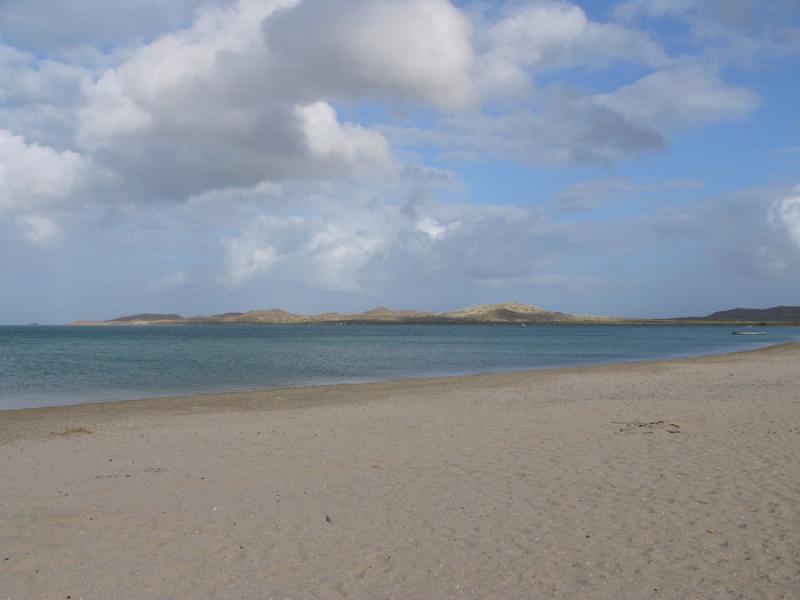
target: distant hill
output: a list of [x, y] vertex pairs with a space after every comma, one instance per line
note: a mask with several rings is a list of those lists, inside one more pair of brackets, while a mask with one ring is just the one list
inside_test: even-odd
[[716, 312], [704, 317], [699, 317], [699, 319], [711, 321], [748, 321], [771, 322], [800, 322], [800, 307], [796, 306], [778, 306], [776, 307], [763, 309], [739, 308]]
[[340, 324], [359, 323], [454, 324], [548, 324], [667, 325], [681, 324], [692, 325], [759, 324], [759, 323], [800, 325], [800, 307], [782, 306], [765, 309], [740, 308], [716, 312], [708, 316], [665, 319], [613, 318], [608, 317], [572, 314], [547, 310], [537, 306], [510, 302], [499, 304], [480, 305], [441, 313], [434, 313], [410, 310], [394, 310], [384, 307], [379, 307], [363, 312], [351, 314], [328, 312], [315, 315], [300, 315], [280, 309], [254, 310], [247, 312], [235, 312], [206, 316], [183, 317], [177, 314], [145, 313], [121, 317], [106, 321], [77, 321], [72, 325], [93, 326], [138, 325], [221, 324], [295, 324], [326, 323]]
[[325, 313], [314, 315], [297, 315], [281, 309], [255, 310], [243, 313], [238, 312], [207, 316], [184, 317], [176, 314], [156, 314], [146, 313], [121, 317], [107, 321], [77, 321], [74, 325], [152, 325], [175, 324], [286, 324], [319, 323], [503, 323], [581, 323], [610, 322], [606, 317], [577, 316], [565, 313], [548, 311], [537, 306], [514, 303], [505, 303], [472, 307], [443, 313], [436, 313], [408, 310], [397, 311], [382, 307], [355, 314]]
[[505, 304], [482, 305], [444, 313], [443, 316], [451, 319], [486, 322], [510, 322], [531, 323], [591, 321], [608, 320], [604, 317], [597, 317], [573, 315], [565, 313], [548, 311], [537, 306], [514, 303], [503, 303]]

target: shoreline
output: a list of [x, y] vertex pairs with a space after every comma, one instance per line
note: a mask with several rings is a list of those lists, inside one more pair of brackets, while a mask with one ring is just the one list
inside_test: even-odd
[[240, 598], [553, 598], [574, 599], [791, 598], [796, 595], [800, 558], [800, 343], [790, 343], [761, 349], [703, 357], [472, 376], [222, 394], [0, 412], [0, 478], [5, 486], [0, 511], [0, 592], [4, 598]]
[[[112, 379], [94, 389], [70, 389], [57, 391], [60, 387], [58, 380], [51, 378], [40, 383], [48, 390], [25, 389], [38, 385], [29, 380], [19, 391], [4, 398], [0, 395], [0, 414], [21, 410], [33, 410], [90, 404], [103, 405], [109, 403], [180, 398], [194, 396], [257, 392], [337, 385], [359, 385], [375, 383], [497, 374], [634, 363], [645, 361], [676, 360], [755, 350], [800, 340], [800, 335], [784, 330], [778, 335], [752, 338], [727, 336], [728, 341], [710, 343], [695, 349], [685, 342], [682, 350], [656, 350], [652, 352], [608, 352], [602, 357], [587, 355], [581, 360], [565, 355], [555, 360], [534, 356], [524, 360], [491, 359], [486, 363], [461, 369], [445, 367], [435, 370], [418, 366], [393, 370], [385, 365], [374, 365], [370, 368], [358, 369], [349, 376], [316, 373], [294, 374], [284, 378], [280, 372], [251, 378], [244, 370], [233, 377], [229, 374], [219, 379], [202, 379], [200, 384], [193, 380], [194, 374], [188, 371], [161, 378], [152, 386], [152, 390], [138, 389], [147, 379], [147, 373], [141, 373], [123, 385], [115, 387]], [[100, 372], [97, 381], [87, 374], [87, 382], [102, 381]]]
[[[381, 394], [390, 393], [404, 387], [421, 391], [440, 386], [455, 386], [470, 383], [483, 387], [511, 383], [532, 382], [537, 378], [571, 373], [575, 374], [601, 372], [651, 367], [655, 369], [690, 362], [707, 362], [736, 356], [800, 350], [800, 342], [781, 342], [758, 348], [711, 354], [704, 354], [648, 360], [634, 360], [595, 364], [476, 373], [472, 374], [388, 379], [379, 381], [296, 386], [171, 395], [49, 406], [0, 410], [0, 444], [11, 438], [5, 420], [23, 422], [51, 414], [67, 417], [72, 416], [86, 418], [132, 414], [150, 410], [171, 414], [186, 414], [194, 410], [209, 412], [232, 410], [274, 410], [311, 408], [334, 404], [349, 404], [357, 401], [348, 401], [347, 395], [363, 396], [370, 393]], [[324, 395], [324, 400], [308, 398], [316, 394]]]

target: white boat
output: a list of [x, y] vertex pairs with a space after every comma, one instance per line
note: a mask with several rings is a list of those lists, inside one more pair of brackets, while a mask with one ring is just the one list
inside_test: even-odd
[[731, 333], [734, 335], [766, 335], [766, 331], [752, 331], [742, 330], [738, 330]]

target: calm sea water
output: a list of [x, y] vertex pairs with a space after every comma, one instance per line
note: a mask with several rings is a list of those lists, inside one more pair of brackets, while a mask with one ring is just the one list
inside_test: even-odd
[[76, 328], [72, 327], [0, 327], [0, 410], [194, 393], [492, 372], [629, 361], [730, 352], [800, 339], [800, 328], [767, 328], [767, 336], [733, 336], [729, 327], [518, 326], [360, 326], [310, 325], [306, 326], [185, 326]]

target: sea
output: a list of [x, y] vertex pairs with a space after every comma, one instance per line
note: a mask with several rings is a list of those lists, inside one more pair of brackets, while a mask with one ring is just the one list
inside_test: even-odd
[[350, 383], [553, 368], [717, 354], [754, 349], [785, 342], [800, 341], [800, 328], [769, 327], [763, 336], [731, 336], [733, 328], [724, 326], [599, 326], [417, 325], [323, 325], [200, 325], [127, 327], [13, 326], [0, 327], [0, 410], [27, 408], [228, 391]]

